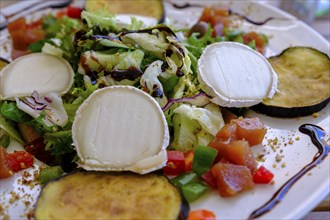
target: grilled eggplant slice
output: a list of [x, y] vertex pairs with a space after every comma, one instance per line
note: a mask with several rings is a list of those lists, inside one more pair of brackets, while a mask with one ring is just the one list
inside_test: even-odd
[[311, 47], [290, 47], [283, 51], [280, 55], [269, 58], [269, 62], [277, 73], [279, 80], [278, 87], [278, 91], [272, 99], [268, 99], [261, 103], [253, 107], [253, 109], [270, 116], [281, 117], [294, 117], [310, 115], [323, 109], [330, 102], [330, 61], [329, 56]]
[[0, 70], [2, 70], [8, 63], [9, 65], [9, 61], [6, 60], [0, 57]]
[[46, 184], [42, 190], [36, 205], [35, 214], [36, 219], [136, 219], [184, 219], [188, 216], [189, 206], [184, 200], [177, 188], [165, 177], [161, 175], [153, 174], [140, 175], [126, 172], [116, 173], [95, 172], [85, 171], [77, 171]]
[[159, 23], [163, 23], [165, 16], [163, 1], [161, 0], [105, 0], [87, 0], [85, 4], [85, 9], [92, 12], [108, 9], [110, 13], [117, 15], [118, 14], [128, 14], [146, 16], [153, 17], [157, 19]]

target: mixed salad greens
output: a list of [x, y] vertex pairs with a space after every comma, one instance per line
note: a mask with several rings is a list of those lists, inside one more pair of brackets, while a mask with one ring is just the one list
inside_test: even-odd
[[[244, 33], [236, 28], [230, 28], [229, 18], [216, 22], [205, 19], [205, 13], [210, 13], [211, 8], [206, 8], [199, 22], [192, 29], [182, 30], [176, 30], [169, 24], [160, 24], [150, 27], [145, 27], [142, 21], [132, 16], [130, 24], [124, 24], [105, 11], [94, 12], [82, 11], [80, 15], [56, 14], [48, 14], [32, 24], [26, 24], [26, 20], [20, 19], [7, 27], [12, 37], [14, 46], [13, 57], [28, 53], [42, 52], [62, 57], [69, 62], [75, 72], [74, 83], [71, 89], [59, 98], [57, 103], [47, 103], [47, 99], [56, 100], [55, 97], [41, 96], [35, 92], [30, 97], [18, 98], [14, 101], [9, 100], [1, 101], [1, 117], [3, 118], [1, 126], [7, 133], [1, 137], [1, 146], [8, 147], [8, 135], [24, 144], [12, 122], [27, 124], [32, 127], [42, 136], [39, 140], [44, 146], [44, 150], [49, 153], [53, 159], [46, 162], [50, 165], [61, 165], [63, 170], [68, 171], [72, 170], [75, 164], [76, 155], [72, 142], [71, 129], [76, 110], [95, 90], [112, 85], [129, 85], [137, 87], [154, 97], [162, 108], [169, 126], [171, 137], [169, 148], [186, 152], [200, 146], [205, 146], [213, 140], [217, 132], [225, 125], [220, 108], [209, 101], [209, 97], [203, 92], [197, 78], [197, 61], [205, 47], [211, 43], [223, 41], [234, 41], [244, 43], [261, 52], [267, 43], [267, 37], [254, 33]], [[33, 39], [20, 38], [17, 31], [20, 26], [32, 33]], [[63, 117], [68, 117], [61, 123], [54, 123]], [[29, 101], [29, 105], [21, 105]], [[202, 30], [196, 26], [203, 26]], [[28, 147], [32, 143], [25, 143]], [[37, 159], [40, 152], [36, 152]], [[219, 9], [222, 14], [223, 9]]]

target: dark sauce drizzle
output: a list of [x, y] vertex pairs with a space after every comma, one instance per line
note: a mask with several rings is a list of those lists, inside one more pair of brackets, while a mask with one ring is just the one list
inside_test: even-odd
[[234, 12], [231, 10], [229, 10], [229, 14], [231, 15], [235, 15], [243, 19], [248, 22], [253, 24], [259, 26], [263, 25], [272, 20], [276, 19], [280, 19], [282, 18], [269, 17], [262, 21], [255, 21], [246, 16], [236, 12]]
[[275, 205], [281, 201], [292, 186], [298, 180], [310, 170], [322, 162], [323, 159], [329, 154], [330, 150], [330, 145], [328, 145], [322, 140], [326, 134], [323, 129], [315, 125], [309, 124], [304, 124], [299, 127], [299, 131], [310, 136], [311, 140], [318, 150], [317, 154], [313, 158], [312, 162], [305, 166], [295, 175], [284, 184], [274, 195], [267, 203], [263, 205], [259, 208], [254, 211], [250, 215], [248, 219], [254, 219], [266, 213], [272, 209]]
[[[246, 16], [239, 13], [235, 12], [230, 9], [229, 10], [229, 14], [231, 15], [235, 15], [243, 19], [248, 22], [258, 26], [263, 25], [272, 20], [276, 20], [274, 19], [280, 20], [278, 19], [282, 20], [285, 18], [279, 18], [271, 17], [264, 19], [266, 20], [260, 21], [255, 21]], [[185, 9], [191, 7], [205, 7], [204, 5], [196, 4], [184, 3], [186, 4], [180, 4], [170, 3], [174, 8], [179, 9]], [[287, 20], [286, 18], [285, 20]]]

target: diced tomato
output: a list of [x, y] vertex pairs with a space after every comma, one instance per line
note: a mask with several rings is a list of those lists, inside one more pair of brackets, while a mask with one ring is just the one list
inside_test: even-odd
[[224, 155], [224, 152], [225, 148], [231, 141], [236, 140], [236, 125], [232, 124], [225, 124], [224, 127], [221, 128], [216, 135], [216, 137], [207, 145], [210, 147], [214, 148], [218, 150], [218, 154], [216, 160], [214, 161], [218, 162]]
[[216, 137], [222, 139], [220, 140], [227, 141], [228, 139], [235, 140], [236, 140], [236, 124], [225, 124], [224, 127], [221, 128], [216, 135]]
[[210, 18], [210, 23], [212, 27], [214, 27], [218, 24], [221, 23], [219, 24], [223, 24], [224, 27], [228, 27], [230, 25], [231, 21], [229, 18], [222, 16], [215, 15]]
[[28, 53], [28, 45], [35, 42], [45, 38], [45, 35], [44, 30], [41, 29], [41, 25], [42, 21], [40, 20], [36, 21], [29, 25], [26, 22], [25, 18], [20, 18], [10, 23], [9, 23], [7, 27], [10, 35], [13, 42], [13, 47], [12, 58], [14, 59], [20, 56]]
[[56, 17], [59, 18], [66, 16], [67, 16], [67, 10], [60, 10], [62, 11], [58, 11], [56, 14]]
[[13, 174], [13, 172], [10, 165], [8, 158], [8, 152], [7, 154], [6, 149], [1, 146], [0, 147], [0, 179], [6, 178], [12, 176]]
[[42, 25], [43, 20], [41, 19], [39, 19], [29, 24], [26, 24], [27, 28], [29, 29], [33, 29], [41, 27]]
[[67, 13], [68, 17], [72, 18], [76, 18], [79, 19], [81, 15], [82, 9], [82, 8], [70, 6], [68, 6], [67, 9]]
[[36, 42], [45, 38], [45, 34], [43, 30], [41, 29], [26, 29], [24, 30], [19, 30], [11, 32], [10, 34], [13, 41], [13, 45], [14, 49], [19, 50], [27, 50], [29, 44]]
[[185, 159], [185, 171], [187, 172], [192, 170], [193, 159], [194, 157], [194, 151], [192, 150], [190, 150], [184, 153]]
[[234, 195], [239, 192], [245, 190], [250, 189], [254, 187], [254, 184], [252, 176], [250, 170], [245, 166], [238, 165], [227, 163], [222, 163], [220, 162], [216, 164], [211, 168], [212, 173], [216, 180], [216, 184], [220, 195], [225, 197]]
[[19, 31], [14, 31], [10, 33], [13, 43], [13, 47], [14, 49], [24, 51], [22, 50], [27, 50], [27, 46], [29, 46], [26, 44], [25, 37], [26, 30], [17, 30]]
[[213, 175], [211, 169], [210, 170], [203, 174], [201, 177], [208, 185], [214, 188], [216, 188], [216, 180]]
[[27, 46], [32, 43], [36, 42], [45, 38], [45, 32], [41, 29], [27, 29], [25, 35], [26, 33], [25, 38], [25, 42], [27, 45]]
[[229, 138], [228, 141], [225, 141], [219, 138], [215, 137], [208, 145], [208, 146], [213, 148], [217, 150], [218, 151], [217, 156], [215, 160], [215, 163], [219, 161], [223, 158], [224, 154], [224, 147], [229, 143], [230, 143], [231, 140]]
[[199, 21], [203, 21], [208, 23], [210, 20], [212, 16], [212, 11], [210, 7], [206, 6], [205, 8], [204, 6], [204, 9], [200, 18]]
[[194, 210], [189, 212], [188, 216], [188, 220], [214, 220], [216, 219], [216, 215], [211, 211], [205, 209], [202, 209], [198, 210]]
[[237, 139], [243, 139], [249, 142], [249, 145], [252, 146], [259, 144], [261, 144], [267, 131], [267, 129], [264, 125], [260, 120], [259, 118], [239, 118], [231, 121], [231, 123], [236, 124], [237, 126], [236, 131]]
[[266, 43], [263, 37], [257, 33], [253, 31], [248, 33], [247, 33], [242, 36], [244, 44], [248, 44], [253, 40], [255, 41], [256, 49], [261, 53], [263, 53], [264, 48], [266, 44]]
[[253, 178], [254, 182], [257, 183], [267, 184], [271, 182], [274, 176], [274, 174], [266, 168], [264, 166], [260, 166], [258, 170], [254, 173]]
[[8, 154], [8, 160], [12, 170], [15, 172], [31, 167], [33, 164], [34, 159], [32, 155], [29, 153], [25, 151], [15, 151], [14, 153]]
[[11, 33], [15, 31], [20, 31], [18, 30], [24, 31], [26, 28], [26, 20], [23, 16], [22, 18], [20, 18], [12, 22], [7, 25], [7, 30], [8, 28], [9, 33]]
[[229, 144], [224, 147], [224, 151], [223, 154], [225, 159], [226, 159], [232, 163], [238, 165], [242, 165], [247, 166], [250, 170], [252, 175], [257, 169], [257, 163], [255, 159], [252, 151], [250, 147], [248, 142], [244, 140], [236, 140], [229, 143]]
[[213, 8], [214, 14], [214, 15], [221, 16], [225, 16], [223, 17], [229, 16], [229, 8], [225, 6], [217, 6]]
[[163, 169], [165, 175], [179, 175], [185, 172], [185, 160], [184, 153], [180, 151], [174, 150], [169, 150], [171, 151], [167, 151], [167, 154], [168, 160], [165, 167]]

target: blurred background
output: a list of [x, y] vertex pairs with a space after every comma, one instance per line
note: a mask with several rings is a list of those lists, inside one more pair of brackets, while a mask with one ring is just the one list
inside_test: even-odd
[[[293, 15], [303, 21], [309, 25], [323, 36], [330, 42], [330, 0], [255, 0], [263, 3], [270, 4], [283, 10]], [[39, 0], [0, 0], [0, 15], [2, 9], [7, 6], [16, 2], [20, 1], [31, 2]], [[74, 0], [77, 1], [85, 1], [83, 0]], [[235, 0], [238, 1], [244, 1], [242, 0]]]
[[[293, 15], [303, 21], [309, 25], [323, 36], [330, 42], [330, 0], [255, 0], [263, 3], [270, 4], [283, 10]], [[1, 9], [16, 2], [20, 1], [31, 2], [39, 0], [0, 0], [0, 15], [1, 13]], [[74, 0], [77, 1], [85, 1], [83, 0]], [[244, 1], [242, 0], [235, 0], [238, 1]]]
[[291, 14], [304, 22], [309, 25], [318, 32], [322, 35], [330, 42], [330, 0], [261, 0], [259, 1], [268, 4], [270, 4], [283, 10]]

